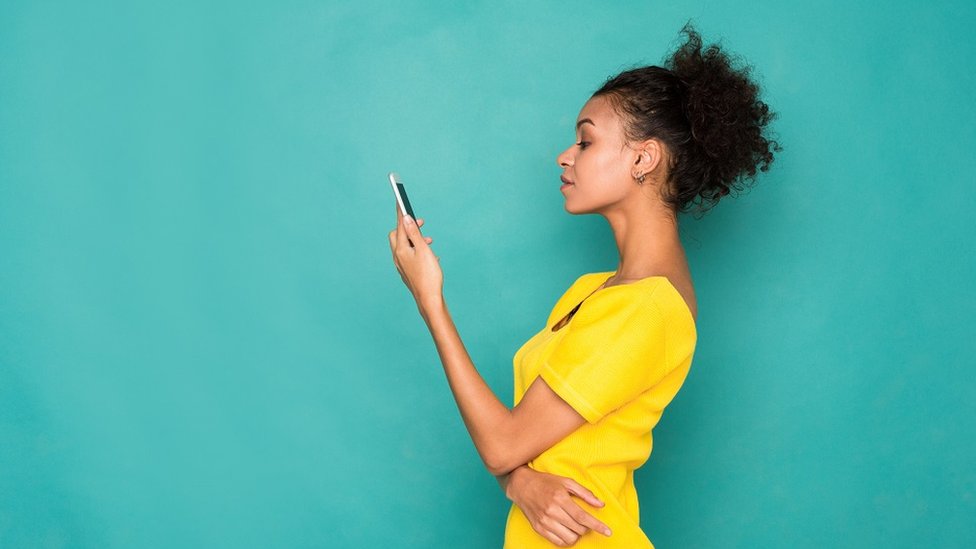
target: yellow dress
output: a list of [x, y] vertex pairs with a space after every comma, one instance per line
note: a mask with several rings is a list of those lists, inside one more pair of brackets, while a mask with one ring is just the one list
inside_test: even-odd
[[[527, 341], [514, 355], [515, 405], [538, 375], [543, 378], [549, 386], [588, 422], [528, 463], [532, 469], [571, 478], [590, 490], [606, 505], [601, 508], [592, 507], [579, 498], [573, 498], [578, 505], [610, 527], [611, 537], [590, 530], [573, 546], [578, 549], [603, 548], [653, 549], [652, 543], [640, 528], [638, 500], [632, 472], [646, 462], [652, 449], [652, 429], [683, 383], [690, 368], [697, 338], [695, 322], [682, 296], [665, 276], [650, 277], [631, 283], [598, 289], [615, 271], [588, 273], [579, 277], [557, 301], [544, 328]], [[513, 504], [507, 517], [504, 549], [552, 548], [553, 544], [534, 531], [522, 511]], [[582, 300], [582, 304], [567, 325], [554, 332], [550, 329]]]

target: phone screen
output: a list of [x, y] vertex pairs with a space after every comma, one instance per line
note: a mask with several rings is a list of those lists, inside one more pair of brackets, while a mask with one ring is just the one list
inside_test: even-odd
[[398, 191], [402, 200], [403, 205], [407, 213], [411, 218], [416, 219], [412, 208], [407, 195], [404, 185], [401, 183], [396, 183]]
[[389, 175], [391, 183], [394, 187], [394, 191], [398, 197], [403, 209], [405, 210], [407, 215], [416, 220], [416, 217], [410, 203], [404, 186], [399, 177], [395, 172], [391, 172]]

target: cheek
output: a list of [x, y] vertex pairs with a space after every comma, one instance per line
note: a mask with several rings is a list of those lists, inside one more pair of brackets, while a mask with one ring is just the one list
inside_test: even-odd
[[619, 181], [628, 177], [627, 167], [623, 158], [615, 154], [604, 153], [602, 154], [594, 154], [584, 163], [586, 172], [591, 182], [595, 185], [602, 187], [612, 187], [618, 184]]
[[608, 154], [600, 149], [591, 147], [590, 149], [581, 152], [577, 157], [577, 165], [585, 169], [592, 174], [597, 175], [605, 171], [613, 165], [612, 156]]

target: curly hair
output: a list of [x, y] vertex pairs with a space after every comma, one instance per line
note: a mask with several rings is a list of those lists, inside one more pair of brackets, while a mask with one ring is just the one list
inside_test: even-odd
[[648, 66], [628, 70], [610, 78], [591, 97], [604, 96], [623, 119], [626, 137], [631, 142], [657, 138], [664, 142], [671, 153], [668, 169], [668, 183], [662, 191], [663, 200], [676, 212], [687, 212], [692, 204], [698, 204], [697, 212], [702, 215], [733, 189], [741, 191], [737, 183], [754, 182], [758, 171], [767, 172], [773, 160], [773, 153], [783, 150], [780, 144], [764, 135], [764, 129], [777, 116], [759, 97], [759, 86], [750, 80], [751, 67], [737, 68], [728, 54], [713, 44], [702, 50], [702, 39], [688, 21], [680, 32], [687, 35], [687, 41], [663, 61], [664, 67]]

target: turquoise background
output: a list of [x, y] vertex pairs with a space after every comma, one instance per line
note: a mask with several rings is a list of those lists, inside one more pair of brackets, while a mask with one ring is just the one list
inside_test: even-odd
[[652, 458], [637, 474], [643, 528], [658, 547], [969, 547], [976, 543], [976, 389], [974, 385], [974, 91], [976, 7], [970, 2], [915, 3], [513, 2], [236, 2], [70, 3], [7, 1], [0, 4], [0, 547], [500, 547], [509, 503], [481, 463], [458, 414], [429, 334], [392, 263], [386, 234], [396, 222], [386, 172], [399, 170], [445, 271], [446, 299], [469, 353], [498, 396], [512, 404], [512, 354], [540, 327], [556, 298], [580, 273], [615, 269], [618, 255], [604, 218], [565, 213], [554, 156], [572, 142], [578, 109], [607, 76], [639, 63], [656, 64], [677, 45], [684, 21], [754, 65], [784, 150], [751, 191], [725, 201], [702, 219], [681, 218], [699, 302], [699, 342], [691, 375], [658, 426]]

